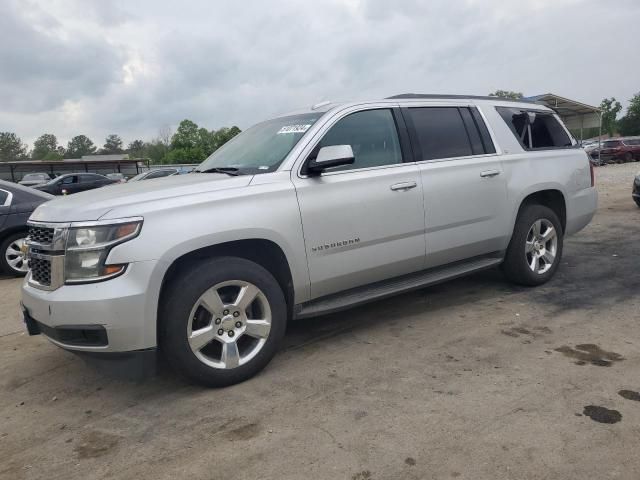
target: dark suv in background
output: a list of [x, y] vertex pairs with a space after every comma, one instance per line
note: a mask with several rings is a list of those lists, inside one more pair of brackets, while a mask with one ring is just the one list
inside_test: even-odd
[[62, 175], [46, 183], [33, 187], [33, 188], [55, 195], [71, 194], [101, 187], [112, 184], [119, 183], [118, 180], [108, 178], [102, 175], [90, 173], [75, 173]]

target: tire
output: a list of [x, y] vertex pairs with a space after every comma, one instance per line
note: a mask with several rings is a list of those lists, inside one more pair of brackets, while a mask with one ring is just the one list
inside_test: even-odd
[[[518, 284], [528, 286], [535, 286], [543, 284], [553, 277], [561, 261], [563, 245], [563, 233], [561, 224], [555, 212], [549, 208], [541, 205], [531, 204], [524, 206], [520, 212], [516, 221], [513, 234], [504, 260], [503, 269], [507, 277], [512, 281]], [[550, 236], [548, 240], [541, 239], [551, 226], [555, 232], [555, 237]], [[536, 236], [536, 224], [540, 235]]]
[[[191, 381], [209, 387], [222, 387], [238, 383], [251, 378], [266, 366], [275, 354], [286, 330], [287, 308], [284, 295], [276, 279], [263, 267], [246, 259], [234, 257], [218, 257], [200, 261], [177, 275], [165, 288], [159, 311], [159, 347], [170, 366], [181, 375]], [[245, 309], [243, 302], [253, 298]]]
[[637, 206], [640, 208], [640, 198], [634, 198], [634, 200]]
[[624, 156], [624, 162], [630, 162], [634, 161], [634, 158], [632, 153], [630, 152], [626, 152]]
[[25, 276], [28, 270], [27, 264], [25, 262], [21, 252], [21, 248], [28, 233], [26, 232], [18, 232], [10, 235], [0, 242], [0, 273], [7, 275], [19, 277]]

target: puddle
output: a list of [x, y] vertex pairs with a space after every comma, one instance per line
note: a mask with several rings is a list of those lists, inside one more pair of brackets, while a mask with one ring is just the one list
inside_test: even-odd
[[615, 410], [611, 410], [604, 407], [598, 406], [590, 405], [584, 407], [583, 414], [589, 417], [596, 422], [608, 424], [613, 424], [621, 421], [622, 416], [619, 412]]
[[629, 390], [620, 390], [618, 393], [620, 396], [628, 400], [639, 401], [640, 401], [640, 392], [633, 391]]
[[561, 353], [562, 353], [567, 357], [575, 359], [577, 365], [584, 365], [588, 363], [597, 366], [609, 367], [615, 362], [624, 360], [623, 356], [617, 353], [603, 350], [597, 345], [593, 344], [582, 344], [576, 345], [575, 349], [565, 345], [554, 350]]

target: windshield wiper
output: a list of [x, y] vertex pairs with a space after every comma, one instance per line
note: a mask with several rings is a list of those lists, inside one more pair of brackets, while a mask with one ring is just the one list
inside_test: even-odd
[[222, 173], [227, 174], [232, 176], [236, 176], [240, 175], [239, 170], [238, 168], [232, 167], [214, 167], [209, 169], [201, 170], [193, 170], [197, 173]]

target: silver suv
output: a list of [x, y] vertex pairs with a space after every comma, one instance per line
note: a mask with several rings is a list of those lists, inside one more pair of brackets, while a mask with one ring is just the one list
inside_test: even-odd
[[554, 112], [538, 104], [492, 98], [411, 94], [378, 101], [320, 105], [256, 124], [215, 152], [191, 174], [114, 186], [47, 202], [31, 215], [28, 248], [30, 269], [21, 292], [28, 332], [43, 334], [60, 347], [102, 359], [153, 363], [156, 349], [185, 377], [208, 386], [223, 386], [242, 381], [261, 371], [274, 355], [289, 320], [324, 314], [500, 265], [509, 279], [522, 285], [538, 285], [550, 280], [559, 266], [565, 235], [578, 232], [590, 222], [598, 203], [588, 156], [577, 144]]

